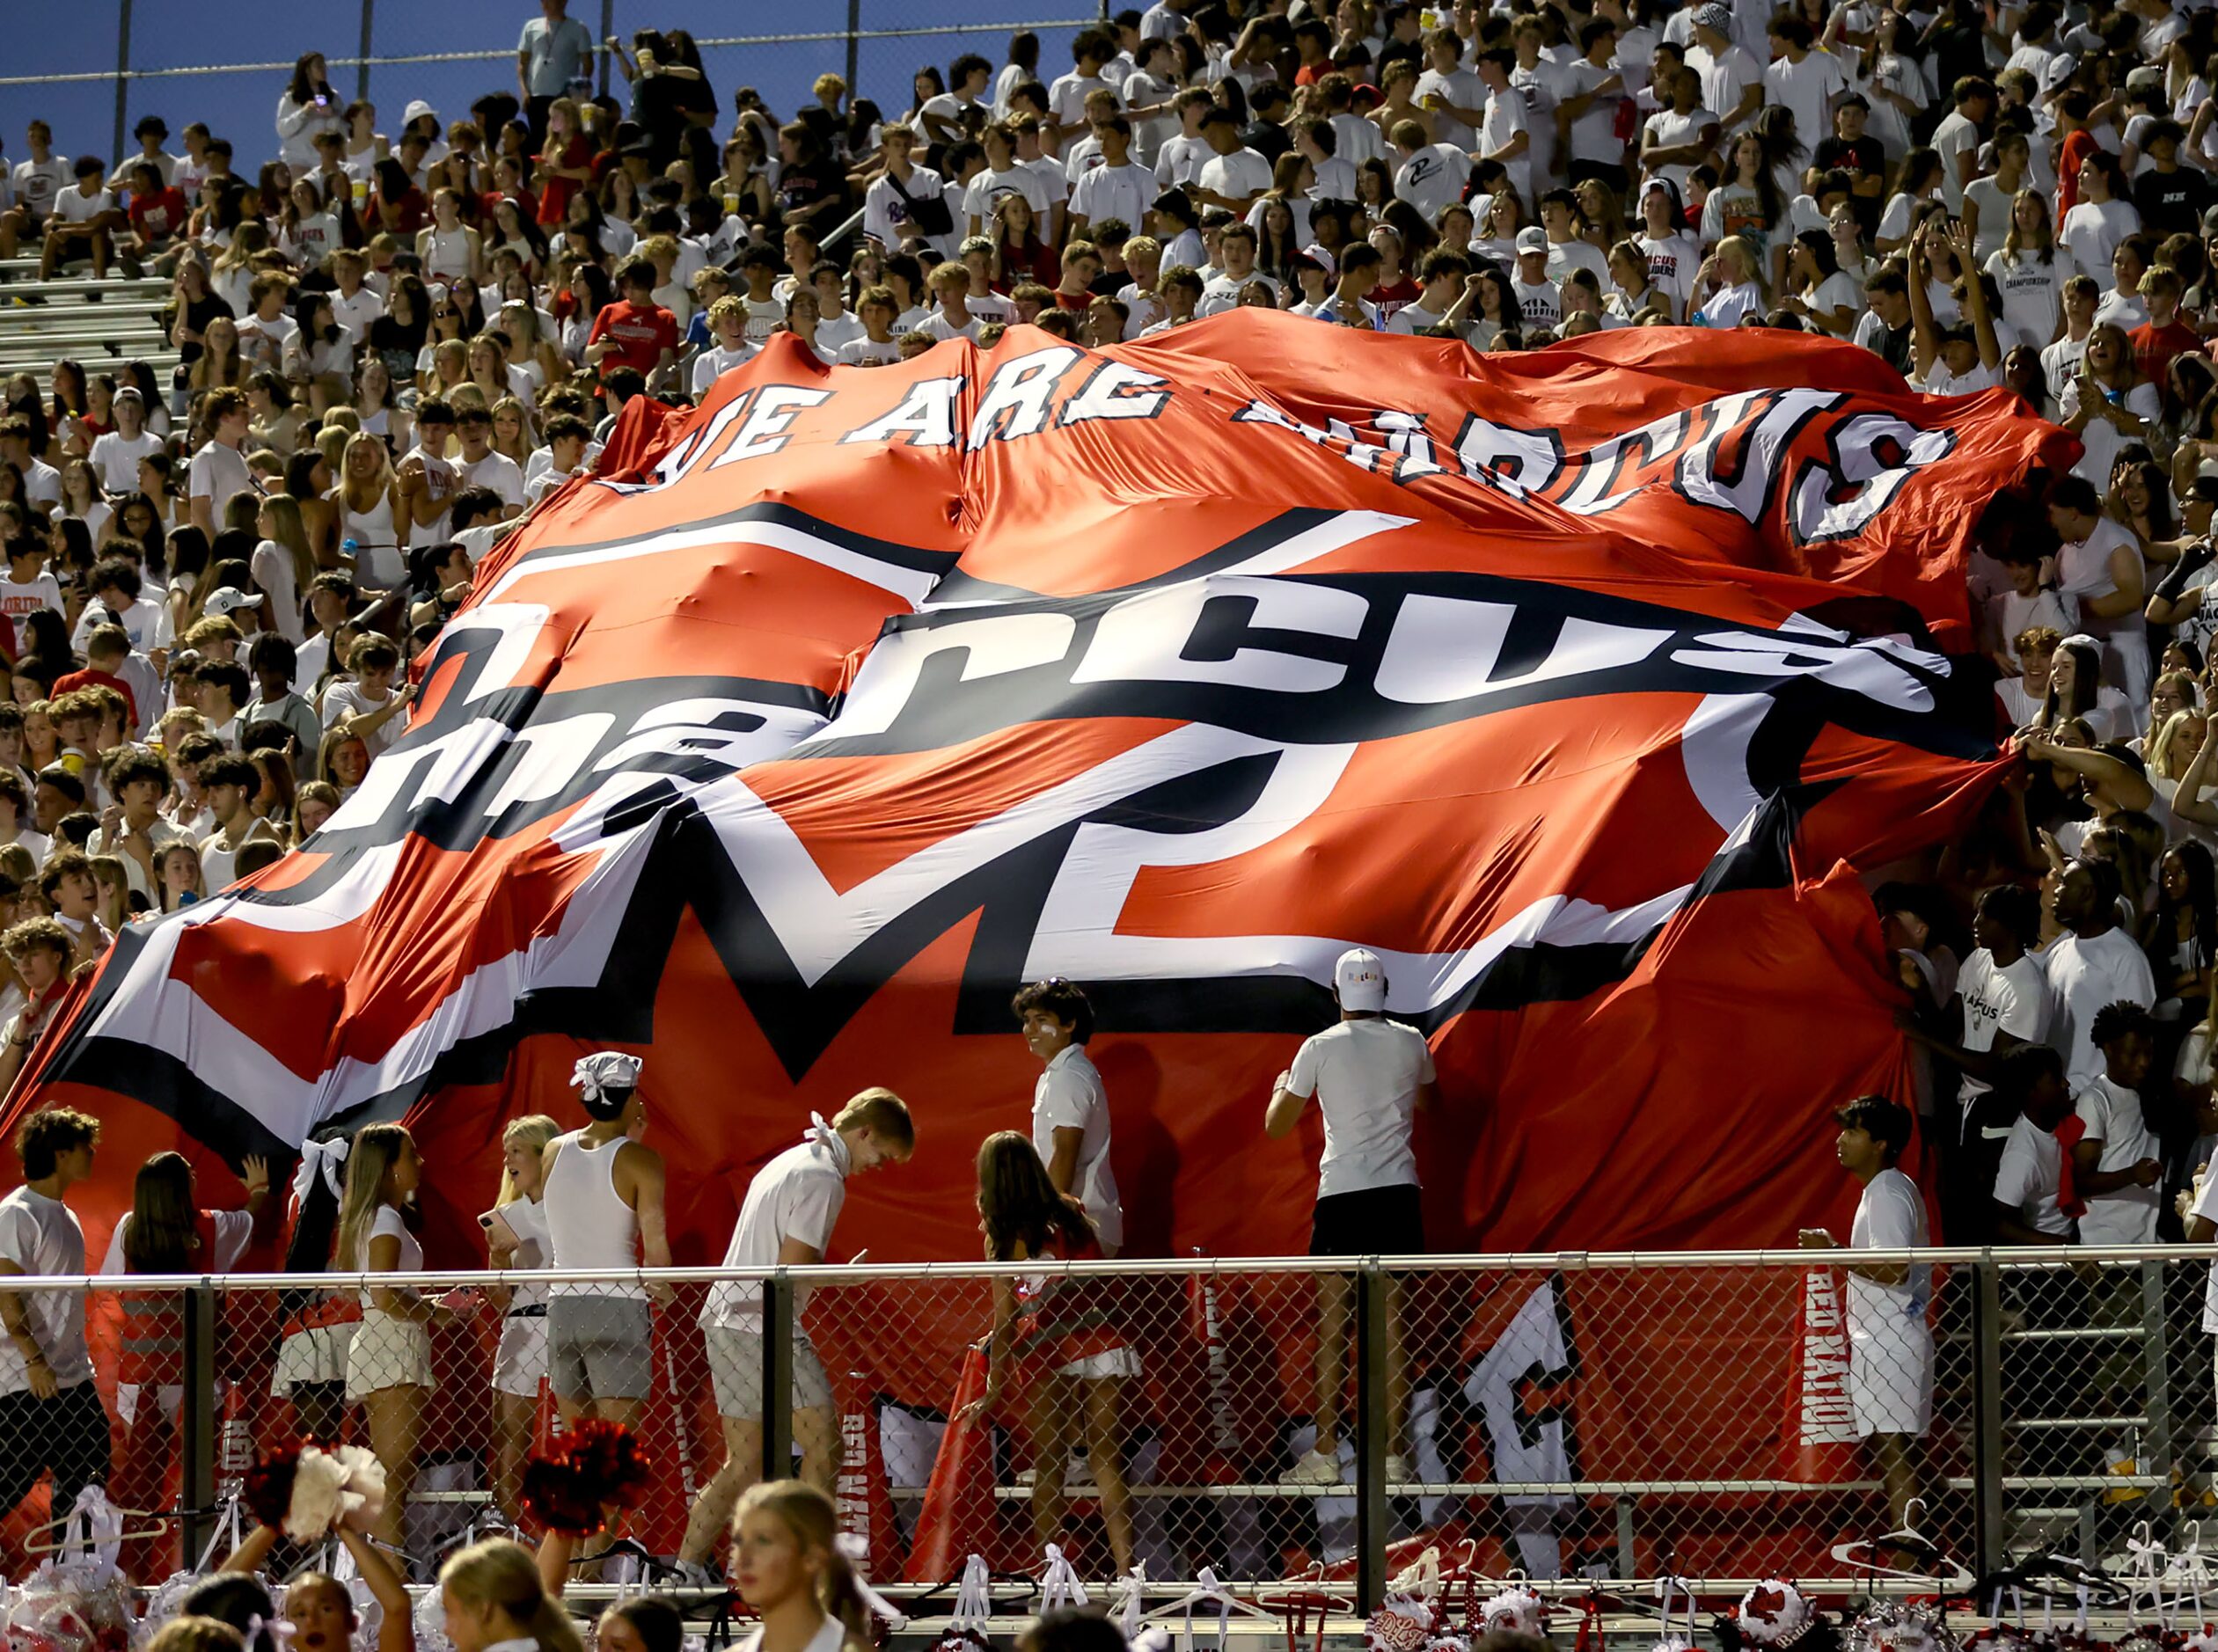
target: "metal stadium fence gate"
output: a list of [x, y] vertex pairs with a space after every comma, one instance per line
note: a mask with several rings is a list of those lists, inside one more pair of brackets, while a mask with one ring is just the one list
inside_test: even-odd
[[[2035, 1549], [2119, 1562], [2142, 1526], [2178, 1546], [2212, 1515], [2210, 1252], [2175, 1249], [1856, 1253], [1892, 1276], [1847, 1272], [1841, 1252], [809, 1268], [758, 1274], [334, 1276], [18, 1281], [35, 1323], [83, 1293], [114, 1505], [157, 1517], [126, 1549], [135, 1575], [155, 1582], [202, 1551], [258, 1447], [295, 1435], [391, 1451], [406, 1509], [392, 1536], [422, 1582], [445, 1547], [518, 1519], [516, 1479], [527, 1453], [559, 1428], [555, 1388], [633, 1423], [655, 1464], [655, 1485], [624, 1527], [649, 1553], [716, 1558], [729, 1498], [755, 1477], [802, 1472], [832, 1491], [882, 1584], [937, 1582], [979, 1552], [999, 1571], [1035, 1573], [1049, 1540], [1098, 1580], [1137, 1560], [1152, 1580], [1214, 1575], [1241, 1587], [1314, 1579], [1368, 1608], [1418, 1540], [1464, 1545], [1480, 1570], [1572, 1590], [1679, 1574], [1722, 1590], [1773, 1574], [1845, 1590], [1861, 1580], [1831, 1549], [1891, 1529], [1884, 1459], [1860, 1434], [1902, 1430], [1926, 1534], [1983, 1574]], [[50, 1466], [58, 1483], [97, 1471], [85, 1435], [52, 1432], [90, 1412], [67, 1394], [0, 1409], [0, 1480], [16, 1486]], [[1870, 1305], [1909, 1305], [1874, 1341]]]

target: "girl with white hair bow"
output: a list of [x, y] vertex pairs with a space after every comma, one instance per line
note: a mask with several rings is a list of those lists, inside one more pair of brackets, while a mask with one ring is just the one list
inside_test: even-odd
[[[344, 1418], [346, 1367], [352, 1337], [361, 1319], [361, 1303], [354, 1291], [289, 1291], [282, 1301], [287, 1314], [270, 1386], [273, 1395], [293, 1402], [295, 1432], [305, 1439], [336, 1440]], [[284, 1261], [285, 1272], [311, 1274], [330, 1272], [350, 1141], [347, 1133], [336, 1133], [305, 1142], [291, 1187], [291, 1230]]]

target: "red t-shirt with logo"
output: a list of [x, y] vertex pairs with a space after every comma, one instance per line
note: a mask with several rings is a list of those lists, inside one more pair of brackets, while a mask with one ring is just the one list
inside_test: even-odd
[[[657, 304], [637, 305], [628, 301], [620, 301], [604, 309], [596, 318], [588, 340], [588, 347], [611, 338], [619, 346], [613, 360], [648, 375], [655, 369], [665, 349], [675, 351], [680, 339], [673, 314]], [[605, 372], [610, 362], [604, 357], [602, 369]]]
[[128, 218], [142, 240], [150, 244], [166, 240], [182, 232], [189, 217], [189, 208], [182, 193], [172, 186], [150, 194], [134, 195], [128, 209]]

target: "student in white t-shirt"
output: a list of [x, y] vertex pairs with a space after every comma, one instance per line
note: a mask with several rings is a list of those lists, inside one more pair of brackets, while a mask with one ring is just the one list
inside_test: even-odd
[[[0, 1295], [0, 1323], [7, 1339], [0, 1346], [0, 1505], [12, 1510], [45, 1472], [52, 1471], [52, 1507], [67, 1513], [86, 1485], [106, 1484], [111, 1474], [110, 1424], [92, 1375], [84, 1326], [85, 1296], [81, 1290]], [[84, 1239], [78, 1219], [62, 1201], [68, 1189], [91, 1177], [101, 1129], [97, 1119], [65, 1107], [46, 1107], [32, 1114], [18, 1131], [15, 1142], [26, 1181], [0, 1199], [0, 1276], [82, 1276], [86, 1272]], [[8, 1028], [11, 1041], [25, 1038], [20, 1018]], [[26, 1050], [12, 1044], [8, 1053], [18, 1063]]]
[[[824, 1261], [851, 1178], [888, 1165], [906, 1164], [913, 1151], [916, 1133], [907, 1106], [889, 1090], [872, 1087], [859, 1093], [828, 1123], [815, 1113], [801, 1142], [768, 1160], [750, 1181], [722, 1265], [733, 1270], [814, 1266]], [[764, 1337], [761, 1290], [751, 1283], [732, 1282], [711, 1289], [699, 1318], [726, 1448], [725, 1461], [695, 1502], [678, 1556], [684, 1581], [703, 1585], [718, 1580], [706, 1565], [740, 1494], [758, 1476], [762, 1459]], [[801, 1477], [829, 1494], [838, 1460], [830, 1378], [802, 1323], [805, 1290], [794, 1292], [792, 1355], [792, 1440], [803, 1455]]]
[[697, 401], [706, 396], [720, 376], [759, 355], [761, 347], [745, 337], [749, 316], [745, 301], [735, 295], [726, 295], [711, 305], [706, 320], [715, 344], [695, 357], [691, 377], [691, 391]]
[[1029, 1049], [1044, 1068], [1033, 1090], [1030, 1137], [1057, 1190], [1078, 1200], [1094, 1226], [1104, 1257], [1114, 1258], [1121, 1248], [1124, 1236], [1122, 1207], [1110, 1159], [1110, 1115], [1104, 1085], [1086, 1049], [1094, 1031], [1094, 1012], [1082, 990], [1068, 980], [1054, 978], [1034, 983], [1019, 990], [1011, 1003]]
[[[1990, 1187], [1960, 1189], [1953, 1173], [1958, 1166], [1986, 1161], [1979, 1133], [1992, 1122], [1992, 1108], [1981, 1105], [1992, 1089], [1994, 1071], [2012, 1050], [2046, 1039], [2051, 1020], [2048, 983], [2039, 958], [2030, 950], [2039, 939], [2040, 916], [2038, 895], [2020, 884], [2000, 884], [1981, 891], [1975, 906], [1971, 932], [1976, 947], [1958, 970], [1954, 998], [1940, 1016], [1904, 1028], [1910, 1038], [1962, 1072], [1957, 1115], [1935, 1123], [1950, 1173], [1943, 1181], [1944, 1230], [1952, 1235], [1984, 1225]], [[1951, 1195], [1961, 1190], [1966, 1196], [1951, 1209]]]
[[0, 612], [20, 629], [23, 619], [42, 607], [60, 615], [66, 613], [64, 600], [57, 580], [45, 569], [49, 542], [40, 534], [20, 534], [7, 543], [9, 563], [6, 577], [0, 580]]
[[[1313, 1097], [1323, 1117], [1324, 1137], [1310, 1254], [1322, 1256], [1420, 1254], [1425, 1246], [1412, 1122], [1415, 1112], [1431, 1107], [1437, 1094], [1435, 1068], [1424, 1037], [1409, 1027], [1385, 1020], [1387, 984], [1382, 960], [1368, 948], [1351, 948], [1335, 965], [1335, 998], [1341, 1010], [1338, 1024], [1305, 1042], [1276, 1084], [1265, 1120], [1265, 1135], [1275, 1140], [1293, 1132]], [[1347, 1286], [1340, 1276], [1320, 1276], [1315, 1444], [1280, 1479], [1287, 1484], [1336, 1484], [1342, 1478], [1339, 1415], [1347, 1322]], [[1389, 1482], [1407, 1482], [1409, 1465], [1401, 1448], [1409, 1394], [1397, 1301], [1390, 1291], [1388, 1307], [1387, 1445], [1385, 1473]]]
[[2061, 1057], [2053, 1048], [2036, 1044], [2017, 1049], [1998, 1064], [1995, 1074], [1996, 1093], [2017, 1106], [2017, 1115], [2003, 1149], [1994, 1187], [1991, 1217], [1995, 1239], [2003, 1245], [2035, 1246], [2065, 1245], [2072, 1240], [2074, 1225], [2061, 1206], [2061, 1146], [2055, 1131], [2074, 1109]]
[[116, 391], [112, 402], [114, 428], [94, 438], [89, 457], [101, 489], [112, 498], [137, 490], [140, 461], [165, 447], [162, 438], [145, 428], [146, 412], [143, 398], [135, 386], [126, 384]]
[[2084, 1245], [2142, 1245], [2155, 1242], [2162, 1181], [2161, 1145], [2146, 1122], [2139, 1092], [2155, 1057], [2154, 1024], [2146, 1006], [2123, 998], [2102, 1007], [2094, 1016], [2090, 1035], [2103, 1056], [2104, 1071], [2076, 1088], [2075, 1111], [2085, 1129], [2071, 1147], [2075, 1195], [2086, 1206], [2079, 1219], [2080, 1242]]
[[[2054, 918], [2069, 932], [2050, 944], [2043, 959], [2050, 984], [2053, 1019], [2050, 1041], [2064, 1056], [2068, 1078], [2075, 1093], [2082, 1093], [2105, 1072], [2107, 1063], [2092, 1034], [2099, 1012], [2113, 1005], [2127, 1001], [2146, 1009], [2156, 1002], [2154, 978], [2146, 956], [2134, 936], [2118, 924], [2120, 881], [2117, 866], [2105, 860], [2083, 858], [2068, 862], [2056, 878], [2053, 903]], [[2031, 761], [2044, 761], [2046, 749], [2033, 742]]]
[[[1890, 1517], [1898, 1526], [1907, 1523], [1907, 1504], [1921, 1490], [1918, 1444], [1931, 1423], [1934, 1341], [1927, 1316], [1932, 1269], [1908, 1262], [1844, 1262], [1849, 1351], [1848, 1389], [1856, 1434], [1869, 1443], [1882, 1472]], [[1907, 1107], [1886, 1097], [1865, 1094], [1837, 1110], [1836, 1158], [1863, 1187], [1852, 1224], [1849, 1250], [1893, 1250], [1922, 1247], [1929, 1242], [1927, 1213], [1921, 1190], [1897, 1164], [1912, 1140], [1913, 1121]], [[1839, 1242], [1825, 1230], [1804, 1230], [1799, 1238], [1804, 1249], [1840, 1249]]]
[[[2199, 1166], [2190, 1190], [2181, 1195], [2187, 1204], [2184, 1212], [2185, 1241], [2191, 1245], [2209, 1246], [2218, 1238], [2218, 1175], [2211, 1175], [2208, 1165]], [[2205, 1334], [2218, 1333], [2218, 1261], [2213, 1262], [2206, 1286], [2200, 1327]]]

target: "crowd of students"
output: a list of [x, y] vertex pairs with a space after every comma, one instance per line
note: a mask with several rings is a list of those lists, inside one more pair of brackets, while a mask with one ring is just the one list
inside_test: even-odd
[[[38, 245], [48, 274], [124, 266], [173, 279], [176, 375], [62, 362], [0, 390], [0, 611], [12, 628], [13, 704], [0, 705], [0, 1084], [12, 1078], [72, 970], [136, 917], [176, 910], [311, 837], [404, 727], [402, 670], [469, 591], [472, 562], [531, 504], [583, 470], [632, 396], [691, 400], [784, 330], [829, 363], [870, 367], [1022, 322], [1095, 347], [1145, 337], [1240, 304], [1506, 351], [1630, 325], [1760, 325], [1852, 340], [1936, 394], [2004, 386], [2080, 436], [2085, 456], [2027, 512], [1990, 514], [1972, 567], [1980, 654], [2026, 762], [1961, 843], [1876, 897], [1900, 970], [1951, 1243], [2124, 1243], [2218, 1233], [2211, 1009], [2218, 923], [2212, 514], [2218, 502], [2216, 11], [2141, 0], [2023, 4], [1599, 0], [1512, 5], [1160, 0], [1047, 47], [1020, 32], [1000, 65], [967, 55], [880, 106], [831, 76], [783, 123], [743, 85], [723, 104], [682, 30], [609, 44], [630, 101], [589, 96], [595, 41], [552, 0], [519, 41], [516, 80], [450, 123], [414, 104], [392, 131], [304, 56], [280, 97], [275, 135], [142, 121], [123, 167], [62, 157], [38, 121], [0, 202], [0, 255]], [[1423, 1042], [1378, 1017], [1374, 958], [1339, 976], [1345, 1022], [1311, 1043], [1270, 1100], [1272, 1136], [1326, 1099], [1318, 1246], [1419, 1249], [1408, 1114], [1431, 1094]], [[516, 1119], [487, 1239], [496, 1262], [567, 1268], [664, 1262], [660, 1159], [647, 1144], [629, 1057], [581, 1064], [585, 1129]], [[1031, 1132], [984, 1144], [978, 1198], [995, 1256], [1115, 1255], [1123, 1232], [1082, 993], [1049, 982], [1017, 1005], [1043, 1072]], [[293, 1312], [276, 1378], [311, 1429], [357, 1415], [406, 1503], [440, 1305], [377, 1286]], [[490, 1475], [510, 1509], [543, 1376], [570, 1413], [633, 1417], [646, 1392], [650, 1292], [554, 1285], [505, 1305]], [[1048, 1323], [1033, 1437], [1087, 1449], [1120, 1563], [1131, 1544], [1115, 1418], [1138, 1357], [1098, 1296], [1030, 1301], [1011, 1290], [987, 1331], [997, 1360]], [[750, 1268], [821, 1259], [848, 1176], [906, 1158], [914, 1130], [897, 1098], [869, 1092], [756, 1178], [727, 1260]], [[291, 1235], [295, 1267], [405, 1273], [422, 1260], [405, 1214], [418, 1171], [406, 1132], [384, 1124], [311, 1150]], [[57, 1494], [100, 1476], [80, 1428], [12, 1426], [4, 1409], [84, 1404], [91, 1374], [63, 1311], [0, 1296], [0, 1433], [47, 1437]], [[700, 1319], [728, 1451], [678, 1559], [704, 1575], [760, 1444], [760, 1309], [722, 1292]], [[1930, 1357], [1915, 1280], [1863, 1274], [1850, 1330], [1925, 1379], [1867, 1393], [1873, 1437], [1914, 1442], [1929, 1419]], [[71, 1272], [62, 1197], [92, 1139], [41, 1114], [0, 1239], [0, 1271]], [[225, 1257], [237, 1224], [196, 1215], [173, 1166], [149, 1165], [121, 1269]], [[1893, 1179], [1907, 1120], [1859, 1104], [1844, 1115], [1844, 1159], [1873, 1202], [1853, 1244], [1922, 1238]], [[1337, 1482], [1345, 1304], [1321, 1305], [1315, 1446], [1285, 1471], [1297, 1483]], [[820, 1486], [837, 1451], [822, 1363], [795, 1349], [796, 1444]], [[1060, 1473], [1033, 1482], [1042, 1533], [1064, 1518]], [[134, 1385], [171, 1387], [163, 1327]], [[1908, 1495], [1915, 1453], [1881, 1448], [1892, 1489]]]

